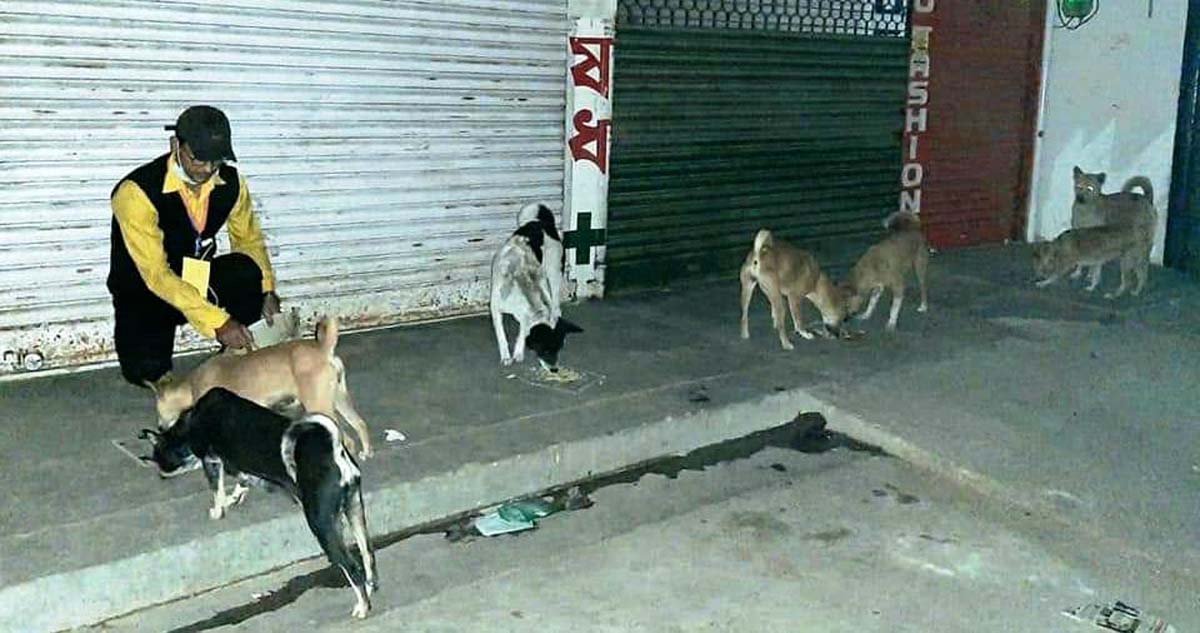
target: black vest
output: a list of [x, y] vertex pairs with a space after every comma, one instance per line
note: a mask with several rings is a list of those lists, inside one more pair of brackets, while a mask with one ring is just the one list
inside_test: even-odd
[[[143, 191], [157, 211], [159, 227], [163, 235], [163, 245], [170, 268], [177, 274], [181, 274], [183, 257], [195, 255], [196, 240], [213, 238], [225, 223], [238, 200], [240, 185], [237, 169], [227, 165], [220, 167], [219, 176], [226, 184], [214, 187], [210, 195], [206, 226], [198, 235], [191, 222], [180, 194], [176, 192], [164, 194], [162, 188], [166, 177], [169, 154], [164, 155], [134, 170], [117, 184], [110, 195], [114, 195], [124, 181], [130, 180]], [[109, 290], [114, 294], [120, 293], [149, 292], [128, 251], [115, 215], [112, 220], [110, 270], [107, 282]]]

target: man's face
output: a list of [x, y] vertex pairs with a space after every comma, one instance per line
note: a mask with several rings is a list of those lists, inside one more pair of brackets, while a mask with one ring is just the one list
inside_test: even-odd
[[202, 184], [208, 181], [219, 169], [224, 161], [201, 161], [196, 158], [186, 143], [182, 143], [177, 137], [172, 137], [171, 146], [181, 167], [191, 180], [197, 184]]

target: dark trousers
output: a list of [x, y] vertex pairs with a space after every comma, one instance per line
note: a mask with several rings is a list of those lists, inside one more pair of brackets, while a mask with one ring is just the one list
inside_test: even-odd
[[[187, 321], [182, 313], [151, 292], [113, 292], [113, 302], [115, 314], [115, 346], [122, 374], [127, 381], [139, 386], [155, 381], [171, 370], [176, 328]], [[240, 253], [230, 253], [214, 258], [211, 262], [209, 299], [213, 300], [239, 322], [248, 326], [260, 319], [263, 305], [262, 272], [250, 257]]]

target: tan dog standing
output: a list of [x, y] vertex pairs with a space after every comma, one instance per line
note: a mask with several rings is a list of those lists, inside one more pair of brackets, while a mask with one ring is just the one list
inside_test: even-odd
[[[1120, 236], [1116, 230], [1100, 232], [1092, 236], [1081, 234], [1069, 237], [1079, 248], [1084, 257], [1095, 259], [1096, 254], [1092, 252], [1100, 242], [1111, 243], [1115, 240], [1130, 243], [1140, 240], [1144, 242], [1147, 260], [1152, 246], [1157, 217], [1154, 205], [1154, 191], [1151, 181], [1143, 176], [1130, 177], [1124, 184], [1120, 192], [1107, 194], [1101, 192], [1107, 176], [1104, 172], [1088, 173], [1076, 166], [1073, 170], [1073, 177], [1075, 197], [1072, 206], [1071, 228], [1077, 230], [1103, 226], [1122, 227], [1127, 236]], [[1126, 287], [1126, 275], [1130, 271], [1139, 276], [1138, 289], [1144, 285], [1147, 272], [1131, 256], [1122, 256], [1122, 290]], [[1092, 282], [1088, 289], [1093, 291], [1099, 281], [1102, 262], [1092, 266]], [[1087, 266], [1080, 264], [1071, 274], [1072, 279], [1078, 278]], [[1133, 189], [1142, 189], [1140, 194]]]
[[894, 332], [903, 301], [905, 289], [905, 276], [909, 269], [914, 270], [920, 288], [921, 300], [918, 312], [927, 312], [926, 272], [929, 258], [929, 253], [917, 216], [906, 212], [897, 212], [889, 216], [883, 224], [891, 233], [872, 247], [858, 260], [843, 285], [843, 291], [847, 296], [848, 310], [852, 313], [857, 312], [869, 292], [870, 296], [866, 310], [858, 318], [862, 321], [871, 317], [884, 289], [890, 290], [892, 297], [891, 309], [886, 329]]
[[806, 298], [817, 307], [827, 328], [837, 330], [845, 315], [844, 307], [835, 288], [811, 254], [774, 237], [768, 229], [762, 229], [756, 235], [752, 250], [748, 253], [740, 272], [741, 294], [741, 338], [749, 339], [748, 308], [756, 287], [760, 287], [771, 306], [772, 321], [784, 349], [794, 349], [786, 330], [788, 309], [790, 310], [795, 332], [807, 340], [815, 336], [804, 327], [802, 302]]
[[1140, 295], [1148, 276], [1150, 250], [1152, 246], [1152, 234], [1148, 226], [1141, 230], [1131, 230], [1129, 226], [1116, 224], [1066, 230], [1051, 242], [1033, 244], [1032, 257], [1035, 274], [1041, 279], [1035, 283], [1039, 287], [1044, 287], [1054, 282], [1070, 271], [1080, 271], [1090, 267], [1090, 283], [1086, 290], [1092, 293], [1100, 283], [1102, 267], [1109, 261], [1119, 260], [1121, 277], [1120, 286], [1115, 290], [1104, 295], [1111, 300], [1120, 296], [1131, 289], [1134, 296]]
[[361, 452], [347, 433], [342, 435], [349, 450], [366, 459], [373, 454], [368, 426], [354, 407], [346, 384], [344, 364], [334, 352], [338, 337], [338, 325], [335, 318], [326, 318], [317, 325], [316, 340], [295, 340], [237, 355], [226, 353], [214, 356], [185, 377], [167, 376], [151, 386], [155, 393], [160, 429], [170, 428], [183, 412], [191, 407], [210, 389], [219, 386], [264, 407], [271, 407], [290, 399], [297, 400], [306, 412], [323, 414], [349, 424], [362, 443]]
[[[1152, 227], [1156, 221], [1153, 186], [1150, 180], [1143, 176], [1135, 176], [1128, 179], [1117, 193], [1104, 194], [1101, 189], [1106, 180], [1106, 172], [1088, 173], [1075, 166], [1073, 170], [1073, 180], [1075, 197], [1072, 206], [1072, 228], [1084, 228], [1111, 225], [1125, 225], [1129, 226], [1148, 225]], [[1135, 192], [1135, 188], [1142, 189], [1141, 193]]]

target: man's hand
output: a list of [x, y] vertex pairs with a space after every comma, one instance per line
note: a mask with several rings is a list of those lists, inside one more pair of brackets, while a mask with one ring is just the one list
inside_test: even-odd
[[253, 344], [253, 339], [248, 329], [234, 318], [230, 317], [223, 325], [217, 328], [216, 333], [217, 340], [223, 345], [228, 348], [233, 349], [251, 348]]
[[274, 322], [274, 316], [281, 313], [280, 300], [277, 294], [273, 291], [264, 294], [262, 314], [269, 326], [273, 326]]

